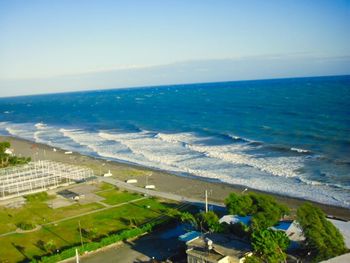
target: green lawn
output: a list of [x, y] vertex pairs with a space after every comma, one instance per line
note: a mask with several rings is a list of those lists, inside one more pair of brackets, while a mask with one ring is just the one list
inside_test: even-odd
[[31, 223], [36, 224], [42, 224], [68, 217], [95, 210], [104, 207], [100, 204], [96, 203], [81, 205], [77, 203], [67, 207], [52, 209], [44, 202], [40, 201], [29, 201], [24, 207], [16, 209], [6, 208], [0, 208], [0, 234], [15, 230], [18, 223], [23, 222]]
[[99, 183], [100, 192], [101, 191], [116, 189], [117, 188], [113, 185], [103, 182]]
[[107, 190], [109, 191], [105, 191], [97, 193], [100, 196], [106, 199], [101, 202], [103, 202], [110, 205], [115, 205], [121, 203], [127, 202], [142, 197], [141, 195], [134, 193], [125, 192], [114, 190]]
[[[67, 247], [80, 243], [79, 226], [79, 221], [83, 231], [93, 231], [93, 236], [84, 235], [83, 240], [87, 243], [90, 239], [103, 236], [109, 233], [131, 228], [144, 223], [166, 213], [170, 205], [162, 203], [156, 199], [148, 198], [117, 207], [61, 222], [57, 224], [49, 224], [34, 232], [18, 234], [18, 233], [3, 237], [0, 237], [0, 262], [16, 262], [42, 255], [47, 253], [41, 244], [47, 244], [50, 240], [58, 248]], [[30, 201], [23, 207], [18, 209], [0, 209], [0, 228], [1, 234], [16, 229], [16, 223], [26, 221], [41, 224], [54, 221], [71, 216], [77, 215], [105, 207], [100, 204], [95, 203], [84, 205], [75, 204], [71, 206], [57, 209], [50, 209], [42, 198], [38, 198]], [[106, 198], [105, 202], [112, 205], [122, 203], [142, 197], [139, 195], [115, 190], [114, 188], [107, 185], [100, 185], [100, 190], [104, 190], [97, 193], [99, 195]]]

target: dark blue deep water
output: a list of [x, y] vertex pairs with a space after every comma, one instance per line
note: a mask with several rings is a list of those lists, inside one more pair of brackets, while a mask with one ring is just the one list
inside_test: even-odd
[[180, 85], [58, 94], [5, 98], [0, 99], [0, 133], [19, 137], [103, 158], [130, 162], [183, 174], [190, 174], [276, 193], [304, 198], [330, 204], [350, 207], [350, 76], [306, 78]]

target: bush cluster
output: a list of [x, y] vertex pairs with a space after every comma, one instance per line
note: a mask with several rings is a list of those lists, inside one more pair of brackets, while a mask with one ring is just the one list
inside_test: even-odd
[[39, 193], [27, 195], [25, 197], [27, 201], [32, 202], [43, 202], [48, 200], [53, 197], [51, 196], [49, 196], [47, 192], [39, 192]]
[[23, 230], [31, 230], [35, 228], [36, 227], [35, 224], [31, 223], [24, 222], [20, 222], [16, 224], [17, 227]]

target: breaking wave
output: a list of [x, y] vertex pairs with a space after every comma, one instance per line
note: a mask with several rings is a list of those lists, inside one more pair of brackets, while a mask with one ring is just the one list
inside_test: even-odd
[[305, 154], [310, 151], [297, 148], [288, 148], [296, 155], [285, 154], [276, 148], [268, 148], [265, 144], [263, 149], [267, 151], [278, 151], [277, 156], [254, 154], [255, 149], [261, 150], [261, 144], [256, 145], [250, 140], [239, 137], [231, 138], [231, 142], [224, 139], [224, 143], [217, 138], [221, 137], [210, 134], [199, 134], [190, 132], [174, 133], [163, 133], [143, 130], [132, 132], [118, 132], [110, 130], [87, 131], [82, 129], [55, 127], [42, 123], [32, 124], [16, 124], [4, 122], [0, 126], [0, 132], [6, 131], [10, 135], [90, 155], [114, 160], [118, 160], [183, 174], [190, 174], [209, 179], [214, 179], [229, 183], [243, 185], [260, 190], [303, 198], [325, 203], [349, 207], [350, 205], [347, 201], [350, 197], [350, 193], [338, 191], [336, 187], [343, 189], [341, 185], [334, 185], [310, 179], [305, 172], [301, 172], [307, 160]]

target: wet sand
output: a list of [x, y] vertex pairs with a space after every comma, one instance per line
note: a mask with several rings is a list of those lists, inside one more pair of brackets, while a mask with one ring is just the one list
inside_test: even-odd
[[[192, 198], [203, 199], [205, 190], [208, 190], [209, 195], [208, 198], [215, 202], [223, 202], [226, 197], [232, 192], [241, 193], [246, 187], [226, 184], [219, 182], [207, 181], [200, 177], [175, 175], [168, 172], [160, 171], [147, 168], [135, 165], [112, 161], [107, 161], [99, 158], [95, 158], [75, 153], [66, 155], [64, 150], [57, 148], [55, 152], [52, 147], [44, 144], [34, 143], [26, 140], [10, 137], [0, 136], [0, 141], [9, 141], [14, 152], [18, 156], [24, 156], [31, 157], [33, 161], [46, 159], [90, 167], [94, 170], [95, 175], [102, 175], [110, 170], [113, 176], [121, 180], [134, 179], [138, 180], [137, 185], [143, 187], [147, 184], [151, 184], [155, 185], [157, 190], [164, 192], [168, 192]], [[350, 220], [350, 209], [322, 204], [312, 202], [324, 210], [327, 214], [348, 220]], [[268, 193], [273, 196], [279, 201], [289, 206], [293, 211], [306, 200]], [[261, 192], [249, 188], [247, 192]]]

